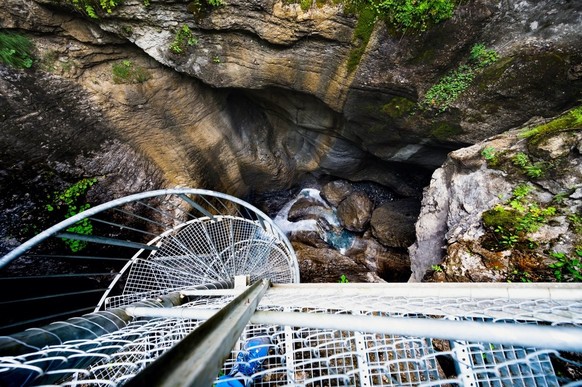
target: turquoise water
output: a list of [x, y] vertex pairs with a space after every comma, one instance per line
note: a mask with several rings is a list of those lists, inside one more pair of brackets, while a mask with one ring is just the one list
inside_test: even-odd
[[327, 231], [325, 235], [325, 241], [331, 246], [337, 250], [341, 252], [345, 251], [353, 245], [355, 239], [355, 235], [351, 232], [344, 229], [340, 230], [342, 231], [337, 232], [331, 231]]

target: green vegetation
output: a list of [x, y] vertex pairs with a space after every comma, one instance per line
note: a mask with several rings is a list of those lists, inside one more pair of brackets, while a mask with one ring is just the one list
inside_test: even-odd
[[26, 36], [13, 33], [0, 32], [0, 63], [2, 63], [15, 68], [29, 68], [32, 66], [33, 62], [31, 51], [33, 46], [31, 41]]
[[376, 14], [372, 8], [364, 8], [359, 11], [359, 14], [353, 37], [353, 46], [348, 56], [347, 69], [350, 73], [356, 69], [364, 53], [374, 28], [376, 20]]
[[381, 109], [383, 113], [387, 114], [390, 118], [401, 118], [406, 115], [410, 114], [415, 109], [416, 103], [407, 98], [398, 96], [392, 98], [389, 103], [383, 105]]
[[426, 109], [431, 108], [437, 109], [440, 113], [446, 111], [449, 107], [469, 86], [474, 79], [475, 73], [473, 69], [467, 65], [461, 65], [458, 69], [454, 70], [450, 73], [442, 78], [439, 82], [430, 88], [425, 95], [421, 103], [421, 107]]
[[421, 108], [426, 109], [435, 109], [441, 113], [447, 110], [450, 106], [471, 84], [479, 71], [498, 60], [498, 55], [494, 50], [485, 48], [484, 44], [476, 44], [472, 47], [469, 58], [468, 64], [461, 64], [458, 68], [441, 78], [439, 82], [431, 87], [426, 93], [423, 99], [420, 103]]
[[458, 135], [462, 133], [463, 131], [460, 125], [456, 124], [446, 121], [441, 121], [439, 122], [435, 122], [431, 125], [431, 129], [430, 133], [432, 137], [436, 138], [436, 139], [444, 141], [450, 139], [454, 139]]
[[173, 40], [169, 47], [170, 51], [174, 53], [179, 55], [184, 53], [187, 47], [188, 46], [192, 46], [198, 43], [197, 39], [194, 37], [190, 29], [187, 25], [183, 25], [178, 31], [175, 35]]
[[195, 18], [199, 19], [203, 17], [210, 11], [215, 8], [225, 5], [224, 0], [195, 0], [188, 3], [187, 10], [192, 13]]
[[540, 178], [544, 173], [544, 169], [543, 171], [544, 164], [540, 162], [532, 163], [528, 155], [522, 152], [518, 152], [512, 159], [513, 164], [521, 168], [522, 171], [529, 177], [533, 179]]
[[[455, 2], [451, 0], [383, 0], [379, 1], [373, 0], [367, 0], [366, 2], [375, 9], [378, 14], [379, 18], [384, 20], [394, 27], [399, 30], [406, 30], [411, 29], [421, 31], [425, 31], [433, 25], [450, 18], [452, 16], [455, 6]], [[350, 0], [354, 2], [360, 2], [363, 0]]]
[[312, 0], [300, 0], [300, 6], [303, 11], [305, 11], [309, 10], [312, 4]]
[[345, 276], [347, 275], [342, 274], [339, 281], [337, 282], [342, 283], [349, 283], [349, 281], [347, 277]]
[[[355, 14], [358, 18], [353, 39], [353, 47], [349, 55], [347, 67], [349, 72], [355, 70], [359, 63], [368, 43], [377, 20], [383, 20], [392, 31], [424, 31], [436, 24], [451, 17], [455, 7], [455, 1], [451, 0], [343, 0], [346, 13]], [[304, 2], [310, 6], [311, 1], [300, 0], [303, 9]]]
[[530, 143], [536, 143], [546, 136], [565, 131], [582, 128], [582, 105], [570, 110], [561, 116], [546, 123], [529, 129], [521, 134], [523, 138], [529, 139]]
[[140, 66], [136, 65], [130, 60], [123, 60], [123, 61], [112, 64], [112, 68], [113, 82], [118, 84], [122, 84], [124, 83], [129, 84], [142, 83], [146, 81], [152, 77], [147, 70]]
[[532, 190], [532, 186], [528, 184], [521, 184], [515, 188], [509, 201], [503, 204], [499, 204], [493, 208], [483, 213], [482, 218], [484, 226], [493, 232], [497, 239], [499, 249], [511, 248], [518, 243], [523, 243], [530, 244], [527, 238], [527, 233], [535, 232], [543, 224], [556, 214], [556, 208], [552, 206], [543, 207], [540, 203], [530, 200], [528, 196]]
[[481, 152], [481, 154], [486, 161], [489, 167], [490, 166], [495, 166], [499, 163], [498, 154], [497, 150], [494, 147], [490, 146], [486, 146]]
[[443, 269], [441, 265], [431, 265], [432, 270], [435, 272], [443, 272]]
[[499, 56], [495, 50], [491, 49], [487, 49], [484, 44], [478, 43], [473, 46], [470, 52], [470, 60], [476, 67], [481, 68], [487, 67], [488, 65], [492, 64], [498, 60]]
[[93, 19], [99, 19], [99, 12], [104, 12], [110, 14], [118, 6], [122, 3], [122, 0], [66, 0], [64, 1], [73, 7], [73, 8], [89, 17]]
[[[69, 218], [77, 214], [90, 208], [90, 204], [83, 201], [89, 188], [95, 184], [97, 180], [96, 178], [85, 178], [72, 185], [61, 193], [55, 193], [53, 203], [46, 206], [47, 211], [51, 212], [57, 210], [63, 211], [65, 218]], [[83, 219], [65, 230], [68, 232], [85, 235], [92, 235], [93, 227], [89, 219]], [[72, 252], [77, 252], [86, 247], [87, 242], [63, 238], [65, 245], [69, 247]]]
[[557, 281], [564, 282], [570, 281], [577, 282], [582, 282], [582, 248], [575, 249], [576, 257], [572, 259], [563, 253], [553, 252], [549, 255], [557, 261], [549, 265], [550, 268], [554, 270], [553, 273]]

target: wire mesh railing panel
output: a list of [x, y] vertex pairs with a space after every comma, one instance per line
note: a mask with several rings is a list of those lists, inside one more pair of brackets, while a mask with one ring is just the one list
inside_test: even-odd
[[[253, 280], [268, 278], [273, 282], [299, 282], [299, 273], [296, 258], [290, 243], [285, 236], [266, 215], [251, 205], [232, 196], [207, 190], [185, 188], [143, 192], [96, 206], [70, 217], [36, 235], [0, 259], [0, 300], [0, 304], [14, 311], [0, 317], [0, 332], [11, 333], [35, 325], [69, 317], [104, 305], [105, 299], [133, 293], [165, 292], [193, 285], [232, 279], [237, 274], [253, 274]], [[125, 297], [131, 303], [135, 298]]]
[[[261, 345], [269, 349], [260, 357], [261, 365], [249, 373], [231, 375], [245, 385], [262, 386], [434, 386], [438, 385], [487, 386], [555, 386], [573, 381], [557, 374], [556, 367], [563, 354], [557, 350], [513, 345], [495, 342], [438, 339], [443, 332], [430, 328], [432, 323], [444, 320], [467, 321], [481, 321], [503, 327], [541, 325], [552, 328], [551, 322], [509, 319], [502, 321], [490, 318], [395, 312], [381, 308], [375, 311], [345, 308], [354, 304], [341, 290], [343, 284], [326, 284], [337, 291], [333, 308], [313, 307], [318, 294], [307, 284], [310, 297], [306, 297], [301, 286], [275, 286], [266, 293], [258, 309], [262, 312], [284, 313], [285, 321], [276, 324], [254, 323], [252, 318], [221, 370], [217, 372], [217, 386], [244, 362], [245, 345], [250, 339], [267, 338]], [[26, 355], [0, 358], [0, 379], [11, 373], [25, 375], [37, 382], [71, 385], [96, 385], [123, 384], [149, 365], [199, 326], [204, 321], [185, 317], [175, 318], [136, 318], [123, 328], [108, 334], [37, 349]], [[300, 314], [312, 315], [326, 324], [347, 316], [397, 319], [405, 321], [418, 320], [426, 324], [427, 335], [423, 337], [363, 331], [345, 324], [339, 328], [322, 328], [306, 325], [298, 318]], [[177, 309], [184, 310], [218, 311], [233, 299], [234, 295], [224, 296], [195, 297]], [[580, 302], [568, 301], [569, 309], [567, 326], [579, 318], [572, 311], [577, 311]], [[421, 305], [419, 297], [398, 300], [400, 307], [410, 304], [415, 311]], [[521, 300], [527, 309], [547, 304]], [[383, 298], [385, 287], [377, 286], [375, 301]], [[151, 302], [147, 305], [164, 310], [162, 302]], [[434, 297], [429, 297], [425, 305], [434, 306]], [[567, 366], [582, 369], [582, 364], [574, 362]], [[388, 308], [395, 303], [380, 303], [375, 305]], [[469, 314], [474, 314], [474, 305], [470, 303]], [[353, 287], [354, 297], [358, 298], [358, 289]], [[490, 303], [498, 305], [500, 301], [491, 299]]]
[[[431, 296], [442, 287], [420, 286], [430, 284], [409, 284], [413, 296], [399, 295], [400, 286], [396, 284], [342, 284], [326, 284], [322, 286], [315, 284], [305, 284], [298, 287], [291, 285], [276, 286], [266, 294], [262, 303], [292, 307], [331, 308], [366, 311], [389, 311], [401, 314], [418, 314], [434, 316], [461, 316], [479, 318], [542, 321], [554, 324], [582, 324], [582, 287], [564, 285], [563, 290], [572, 294], [571, 298], [561, 299], [557, 298], [531, 299], [504, 297], [497, 297], [486, 298], [487, 289], [477, 298], [471, 296], [459, 285], [455, 296]], [[525, 290], [531, 289], [532, 296], [536, 296], [534, 290], [546, 285], [524, 286]], [[503, 284], [490, 284], [490, 289], [503, 288]], [[448, 290], [455, 290], [453, 285]]]

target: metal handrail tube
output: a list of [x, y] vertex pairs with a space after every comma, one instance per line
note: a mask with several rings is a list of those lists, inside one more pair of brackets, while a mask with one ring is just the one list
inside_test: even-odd
[[210, 386], [218, 373], [224, 361], [240, 336], [270, 284], [268, 279], [256, 282], [244, 292], [228, 304], [169, 350], [163, 354], [133, 378], [128, 381], [126, 387], [147, 386]]
[[[483, 322], [437, 319], [425, 319], [402, 317], [389, 317], [379, 316], [290, 312], [258, 311], [249, 319], [254, 324], [299, 326], [306, 328], [324, 329], [404, 336], [429, 337], [442, 339], [515, 345], [519, 346], [582, 352], [582, 329], [573, 327]], [[215, 315], [218, 311], [210, 309], [187, 309], [183, 308], [163, 309], [141, 307], [126, 308], [127, 313], [136, 317], [151, 317], [197, 319], [206, 319]]]

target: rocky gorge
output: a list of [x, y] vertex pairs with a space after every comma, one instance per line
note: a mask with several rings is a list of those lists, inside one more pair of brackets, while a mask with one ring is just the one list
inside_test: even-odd
[[[54, 194], [87, 177], [97, 181], [87, 192], [87, 201], [98, 203], [131, 193], [162, 187], [191, 186], [227, 192], [252, 202], [274, 218], [285, 213], [281, 224], [305, 222], [290, 231], [305, 281], [338, 281], [343, 273], [351, 281], [458, 281], [555, 280], [561, 266], [578, 272], [574, 260], [580, 245], [580, 127], [579, 110], [582, 86], [582, 6], [574, 1], [513, 1], [473, 0], [457, 4], [451, 17], [421, 31], [397, 29], [384, 20], [365, 21], [362, 13], [349, 12], [343, 2], [319, 1], [306, 4], [280, 0], [226, 0], [217, 7], [206, 1], [127, 0], [93, 18], [64, 0], [1, 0], [1, 31], [21, 34], [31, 41], [32, 66], [26, 70], [0, 64], [0, 254], [56, 221], [44, 210]], [[453, 73], [469, 79], [461, 93], [444, 101], [430, 90]], [[516, 225], [497, 218], [501, 217], [544, 218]], [[564, 269], [563, 280], [575, 280], [572, 273]], [[518, 186], [531, 186], [524, 195], [515, 191]], [[522, 136], [537, 127], [539, 134]]]

